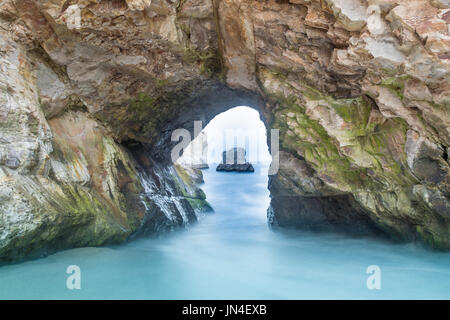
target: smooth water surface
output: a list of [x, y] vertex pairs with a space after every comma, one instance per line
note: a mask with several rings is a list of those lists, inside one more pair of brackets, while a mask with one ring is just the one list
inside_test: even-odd
[[[450, 299], [450, 254], [428, 251], [412, 244], [393, 244], [371, 239], [354, 239], [338, 235], [288, 231], [271, 231], [267, 225], [266, 212], [269, 202], [269, 193], [267, 189], [267, 175], [259, 166], [254, 174], [247, 174], [215, 172], [214, 168], [203, 171], [206, 184], [202, 186], [215, 212], [204, 217], [195, 225], [186, 230], [175, 231], [155, 239], [141, 239], [118, 247], [88, 248], [69, 250], [41, 259], [0, 268], [0, 298], [5, 299], [310, 299], [417, 299]], [[81, 290], [67, 290], [66, 285], [66, 270], [69, 265], [78, 265], [81, 269]], [[367, 276], [366, 271], [371, 264], [381, 267], [381, 290], [369, 290], [366, 285]]]

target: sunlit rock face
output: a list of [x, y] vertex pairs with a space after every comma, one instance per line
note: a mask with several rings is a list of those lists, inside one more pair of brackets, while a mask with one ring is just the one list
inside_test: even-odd
[[[204, 197], [181, 167], [173, 167], [170, 156], [172, 131], [177, 128], [193, 129], [193, 120], [210, 121], [215, 115], [237, 105], [247, 105], [258, 109], [268, 129], [280, 129], [280, 171], [269, 180], [272, 197], [270, 220], [286, 226], [352, 230], [378, 230], [400, 240], [420, 240], [436, 248], [450, 249], [449, 102], [449, 2], [436, 0], [307, 0], [273, 1], [215, 0], [60, 0], [4, 0], [0, 5], [0, 258], [4, 260], [35, 256], [63, 248], [123, 241], [136, 234], [168, 229], [194, 221], [194, 214], [205, 206]], [[149, 194], [158, 198], [149, 202]]]

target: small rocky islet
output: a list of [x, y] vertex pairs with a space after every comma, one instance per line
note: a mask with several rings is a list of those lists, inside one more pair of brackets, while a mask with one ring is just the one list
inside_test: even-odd
[[222, 157], [222, 162], [216, 167], [216, 171], [237, 172], [255, 172], [254, 168], [252, 164], [246, 161], [245, 154], [246, 156], [246, 150], [243, 148], [233, 148], [223, 152]]

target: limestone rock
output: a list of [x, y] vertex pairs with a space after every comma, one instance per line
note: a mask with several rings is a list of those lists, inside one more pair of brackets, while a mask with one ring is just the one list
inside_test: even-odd
[[210, 121], [214, 116], [234, 106], [247, 105], [258, 110], [268, 129], [279, 129], [281, 162], [277, 173], [270, 177], [271, 203], [270, 220], [285, 226], [308, 225], [315, 229], [352, 231], [352, 225], [362, 234], [376, 230], [397, 239], [424, 242], [435, 248], [450, 249], [450, 175], [448, 153], [450, 143], [449, 6], [446, 0], [292, 0], [288, 1], [224, 0], [151, 1], [141, 0], [97, 1], [2, 0], [0, 6], [0, 255], [4, 261], [36, 256], [64, 248], [124, 241], [134, 235], [172, 229], [192, 223], [207, 204], [202, 193], [184, 169], [170, 162], [171, 132], [181, 127], [193, 133], [193, 120]]

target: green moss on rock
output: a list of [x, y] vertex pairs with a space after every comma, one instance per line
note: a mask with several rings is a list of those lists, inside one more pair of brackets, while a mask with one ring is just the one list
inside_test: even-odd
[[197, 64], [199, 69], [200, 73], [209, 77], [211, 77], [216, 74], [220, 75], [221, 71], [221, 64], [218, 52], [214, 49], [200, 50], [190, 47], [185, 48], [183, 57], [186, 62], [190, 63]]
[[394, 94], [401, 100], [403, 100], [404, 96], [403, 95], [405, 84], [405, 82], [411, 77], [404, 75], [406, 76], [395, 77], [391, 77], [383, 78], [380, 85], [388, 89]]

